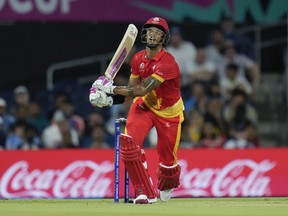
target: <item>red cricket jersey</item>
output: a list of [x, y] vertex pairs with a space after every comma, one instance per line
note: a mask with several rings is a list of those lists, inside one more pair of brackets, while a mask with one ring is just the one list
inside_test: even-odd
[[178, 65], [176, 62], [174, 57], [163, 48], [153, 59], [148, 60], [146, 57], [146, 50], [143, 50], [135, 54], [131, 62], [132, 78], [140, 77], [143, 82], [147, 77], [152, 76], [156, 79], [162, 82], [158, 87], [150, 92], [142, 98], [146, 106], [155, 113], [160, 116], [165, 117], [174, 117], [180, 115], [183, 111], [183, 102], [181, 97], [180, 84], [180, 73]]

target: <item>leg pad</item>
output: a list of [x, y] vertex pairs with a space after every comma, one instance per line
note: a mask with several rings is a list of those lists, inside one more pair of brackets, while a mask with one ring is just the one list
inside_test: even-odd
[[120, 137], [120, 154], [121, 158], [123, 161], [127, 170], [132, 183], [134, 187], [136, 192], [136, 196], [138, 196], [142, 194], [144, 194], [150, 199], [152, 199], [156, 197], [156, 195], [149, 176], [147, 171], [144, 166], [142, 162], [143, 158], [142, 153], [140, 148], [135, 142], [131, 136], [123, 134], [121, 134]]

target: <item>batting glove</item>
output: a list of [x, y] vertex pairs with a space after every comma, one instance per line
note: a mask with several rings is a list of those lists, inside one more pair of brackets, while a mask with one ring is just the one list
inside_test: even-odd
[[114, 93], [113, 89], [117, 87], [112, 85], [113, 86], [106, 86], [100, 85], [98, 86], [97, 84], [96, 88], [108, 94], [114, 94]]
[[114, 86], [113, 85], [113, 80], [111, 80], [104, 76], [100, 76], [93, 84], [92, 87], [95, 87], [100, 90], [108, 94], [114, 94], [113, 89], [116, 87]]
[[101, 76], [98, 78], [97, 79], [93, 84], [92, 87], [103, 86], [112, 86], [113, 84], [113, 80], [111, 80], [105, 76]]
[[97, 89], [96, 87], [93, 87], [90, 89], [89, 100], [92, 106], [101, 108], [106, 106], [110, 106], [109, 107], [113, 105], [113, 99], [110, 95], [109, 98], [106, 93], [102, 91]]

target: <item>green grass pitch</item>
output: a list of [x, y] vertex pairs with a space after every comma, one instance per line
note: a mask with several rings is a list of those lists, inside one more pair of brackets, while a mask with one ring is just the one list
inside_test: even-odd
[[276, 198], [268, 198], [184, 198], [173, 198], [168, 202], [164, 203], [159, 200], [156, 204], [144, 205], [138, 205], [121, 203], [114, 203], [112, 199], [71, 199], [58, 199], [16, 200], [10, 200], [6, 199], [0, 200], [0, 215], [3, 216], [93, 216], [105, 215], [110, 216], [127, 216], [131, 215], [136, 216], [173, 216], [224, 216], [288, 216], [288, 197]]

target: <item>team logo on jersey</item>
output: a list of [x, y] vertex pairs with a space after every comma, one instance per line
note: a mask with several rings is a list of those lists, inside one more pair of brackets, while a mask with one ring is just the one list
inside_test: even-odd
[[141, 70], [139, 71], [143, 71], [145, 64], [142, 62], [140, 65], [139, 69]]

